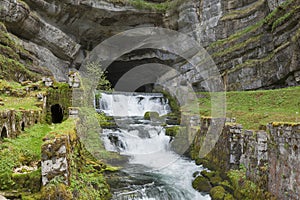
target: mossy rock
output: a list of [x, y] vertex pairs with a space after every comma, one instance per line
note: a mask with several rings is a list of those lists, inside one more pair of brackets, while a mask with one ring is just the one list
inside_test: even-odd
[[209, 180], [212, 185], [215, 186], [220, 185], [221, 181], [222, 183], [222, 178], [220, 176], [218, 172], [214, 171], [209, 172], [205, 170], [203, 171], [201, 171], [201, 175]]
[[216, 168], [210, 161], [204, 158], [196, 158], [195, 162], [197, 166], [198, 165], [201, 165], [205, 168], [207, 168], [211, 170], [215, 170]]
[[99, 123], [102, 128], [107, 128], [109, 129], [113, 128], [117, 128], [117, 124], [113, 121], [100, 121]]
[[46, 187], [42, 188], [41, 195], [41, 199], [44, 200], [55, 200], [60, 199], [69, 200], [73, 199], [72, 193], [67, 189], [67, 186], [61, 183], [55, 185], [51, 184], [47, 185]]
[[192, 185], [194, 189], [200, 192], [209, 192], [211, 190], [211, 186], [209, 182], [206, 178], [202, 176], [198, 176], [193, 182]]
[[225, 189], [221, 186], [215, 186], [217, 187], [213, 187], [210, 191], [210, 194], [212, 198], [212, 200], [223, 200], [226, 194], [226, 193]]
[[173, 137], [175, 137], [180, 130], [180, 127], [178, 126], [173, 126], [171, 127], [166, 127], [166, 130], [165, 135]]
[[233, 187], [229, 182], [229, 181], [226, 180], [221, 182], [218, 184], [224, 188], [224, 189], [230, 193], [233, 193], [234, 192], [234, 188]]
[[147, 120], [151, 120], [151, 118], [159, 119], [157, 118], [159, 118], [159, 114], [156, 112], [151, 112], [149, 111], [144, 114], [144, 119]]
[[235, 200], [235, 198], [230, 194], [226, 194], [224, 198], [224, 200]]

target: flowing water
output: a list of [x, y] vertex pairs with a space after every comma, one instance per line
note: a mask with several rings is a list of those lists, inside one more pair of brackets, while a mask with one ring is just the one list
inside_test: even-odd
[[99, 103], [100, 105], [100, 110], [111, 116], [115, 117], [118, 127], [114, 129], [104, 129], [102, 135], [102, 139], [107, 150], [118, 152], [122, 155], [129, 157], [129, 161], [122, 171], [123, 175], [120, 184], [111, 185], [113, 193], [113, 199], [118, 200], [200, 200], [210, 199], [209, 195], [200, 193], [193, 189], [192, 184], [193, 176], [194, 172], [201, 172], [202, 167], [195, 165], [194, 161], [177, 154], [171, 150], [171, 138], [165, 135], [165, 129], [161, 126], [161, 122], [154, 122], [142, 119], [146, 111], [154, 111], [162, 115], [166, 114], [170, 112], [170, 108], [167, 101], [162, 94], [146, 93], [139, 94], [137, 93], [125, 93], [109, 94], [103, 93]]

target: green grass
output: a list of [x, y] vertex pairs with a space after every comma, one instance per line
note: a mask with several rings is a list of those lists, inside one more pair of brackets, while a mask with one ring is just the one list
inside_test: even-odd
[[[300, 87], [290, 87], [290, 88], [271, 90], [243, 91], [226, 92], [226, 97], [227, 105], [226, 116], [230, 118], [236, 118], [236, 123], [242, 124], [245, 129], [249, 129], [258, 130], [260, 125], [265, 125], [272, 122], [285, 122], [293, 124], [294, 123], [300, 122]], [[200, 114], [203, 116], [210, 116], [210, 111], [211, 107], [210, 101], [210, 97], [209, 93], [199, 93], [203, 97], [199, 99]]]
[[[75, 124], [73, 119], [69, 119], [60, 124], [55, 124], [51, 125], [45, 124], [38, 124], [31, 127], [27, 129], [20, 135], [16, 138], [12, 139], [8, 138], [3, 139], [0, 143], [0, 183], [2, 183], [0, 186], [0, 190], [14, 189], [21, 190], [23, 185], [18, 182], [20, 178], [17, 178], [24, 175], [14, 174], [13, 169], [24, 165], [31, 166], [37, 166], [41, 159], [41, 147], [44, 142], [43, 139], [50, 132], [54, 132], [57, 134], [62, 134], [60, 133], [74, 130]], [[32, 177], [30, 173], [27, 177], [31, 178], [40, 180], [41, 172], [37, 174], [34, 170]], [[32, 191], [35, 189], [31, 187]]]
[[[21, 135], [14, 139], [5, 139], [0, 145], [0, 180], [1, 184], [0, 186], [0, 190], [13, 189], [22, 189], [22, 185], [18, 185], [16, 177], [16, 175], [12, 173], [14, 168], [22, 166], [22, 165], [35, 166], [37, 165], [41, 158], [41, 144], [43, 143], [42, 139], [51, 129], [49, 125], [43, 124], [39, 124], [25, 130]], [[36, 172], [32, 172], [35, 176], [31, 178], [36, 178]], [[31, 177], [31, 175], [28, 176]]]
[[13, 109], [14, 110], [39, 110], [42, 108], [40, 108], [35, 105], [37, 102], [36, 98], [32, 97], [23, 97], [21, 98], [8, 96], [0, 95], [0, 97], [3, 101], [4, 102], [4, 106], [0, 106], [0, 111], [3, 110]]

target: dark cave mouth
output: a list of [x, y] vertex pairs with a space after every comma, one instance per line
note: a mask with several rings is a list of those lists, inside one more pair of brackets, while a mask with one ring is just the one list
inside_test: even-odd
[[61, 123], [63, 120], [63, 110], [62, 106], [58, 104], [55, 104], [51, 106], [51, 115], [52, 123]]
[[7, 138], [8, 136], [7, 128], [5, 126], [2, 128], [1, 135], [1, 139]]

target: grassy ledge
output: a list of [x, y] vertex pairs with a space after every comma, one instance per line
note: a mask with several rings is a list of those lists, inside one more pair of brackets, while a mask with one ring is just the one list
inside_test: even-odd
[[[300, 87], [292, 87], [288, 88], [271, 90], [243, 91], [234, 91], [226, 93], [226, 99], [227, 107], [226, 116], [230, 118], [236, 118], [236, 123], [242, 124], [245, 129], [250, 129], [257, 130], [260, 125], [265, 125], [272, 122], [284, 121], [284, 124], [296, 124], [300, 122], [300, 98], [296, 98], [300, 96]], [[211, 108], [210, 96], [209, 93], [199, 93], [200, 98], [199, 99], [200, 114], [203, 116], [210, 116]]]

